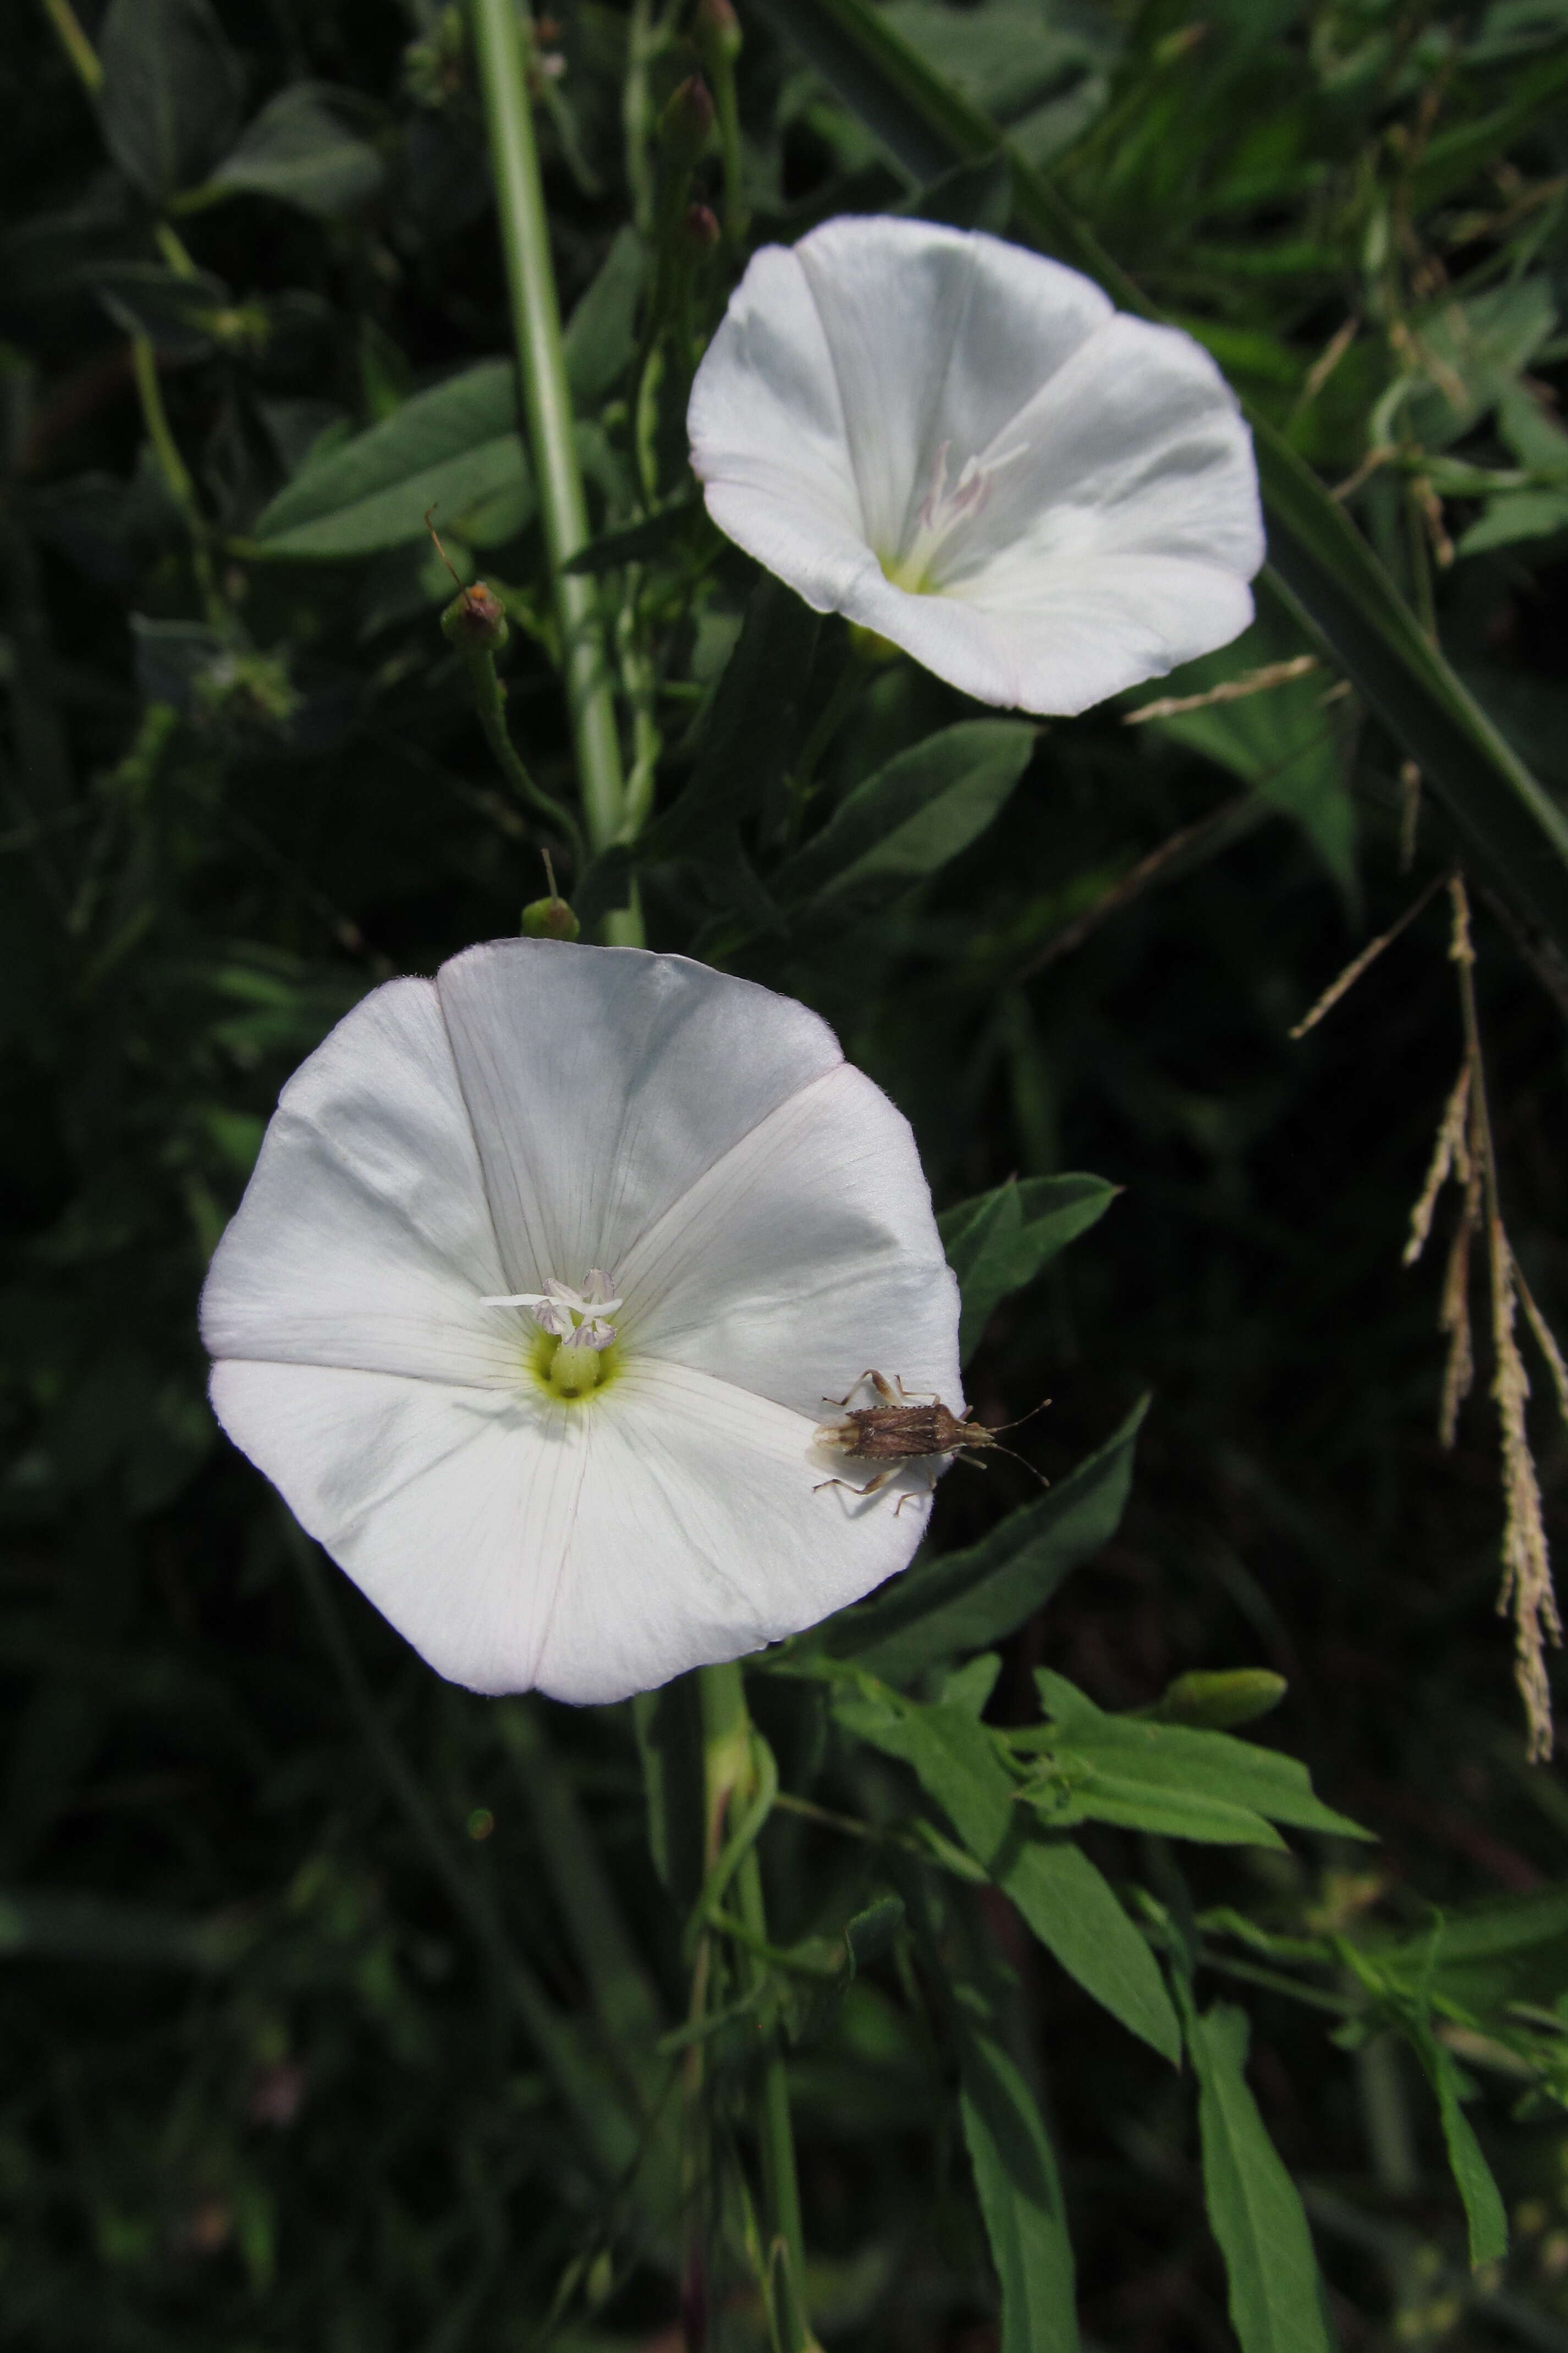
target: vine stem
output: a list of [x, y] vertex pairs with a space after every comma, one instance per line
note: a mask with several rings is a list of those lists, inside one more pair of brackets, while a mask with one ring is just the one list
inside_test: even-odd
[[[805, 2251], [785, 2059], [774, 2039], [763, 2062], [758, 2125], [770, 2271], [776, 2252], [783, 2289], [779, 2298], [785, 2353], [816, 2353], [816, 2340], [809, 2320], [805, 2290]], [[710, 1869], [722, 1847], [726, 1829], [756, 1794], [752, 1728], [740, 1662], [732, 1662], [700, 1668], [706, 1814], [705, 1856]], [[735, 1884], [739, 1915], [754, 1938], [766, 1940], [766, 1922], [759, 1858], [754, 1843], [747, 1849], [737, 1868]], [[693, 1986], [708, 1987], [710, 1937], [705, 1932], [700, 1947]]]
[[[542, 522], [563, 641], [563, 666], [587, 836], [594, 851], [604, 851], [622, 836], [625, 801], [617, 716], [595, 583], [563, 569], [590, 539], [586, 506], [574, 435], [574, 421], [533, 119], [515, 0], [471, 0], [475, 49], [483, 96], [523, 407], [540, 489]], [[634, 907], [607, 918], [608, 935], [622, 945], [640, 942], [641, 923]]]

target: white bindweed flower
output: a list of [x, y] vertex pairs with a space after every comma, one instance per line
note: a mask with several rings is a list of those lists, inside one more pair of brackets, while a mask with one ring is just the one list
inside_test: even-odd
[[1078, 272], [991, 237], [906, 219], [845, 217], [753, 257], [696, 375], [689, 416], [692, 463], [718, 526], [819, 611], [836, 610], [904, 649], [948, 682], [987, 703], [1067, 715], [1229, 642], [1253, 617], [1248, 583], [1264, 560], [1263, 534], [1250, 436], [1219, 370], [1190, 336], [1117, 311], [1100, 289]]
[[285, 1088], [244, 1201], [216, 1253], [202, 1303], [215, 1409], [226, 1430], [382, 1611], [442, 1674], [487, 1693], [537, 1688], [575, 1703], [612, 1700], [813, 1624], [906, 1565], [927, 1519], [924, 1471], [900, 1474], [909, 1507], [817, 1486], [843, 1466], [816, 1449], [824, 1407], [874, 1366], [958, 1405], [957, 1303], [909, 1124], [811, 1012], [791, 1000], [685, 959], [521, 939], [474, 947], [428, 980], [403, 978], [377, 989], [343, 1020]]

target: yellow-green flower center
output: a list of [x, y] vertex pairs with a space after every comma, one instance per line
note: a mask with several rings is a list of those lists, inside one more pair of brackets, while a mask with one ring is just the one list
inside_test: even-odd
[[529, 1345], [526, 1361], [531, 1377], [553, 1402], [577, 1404], [590, 1400], [613, 1383], [622, 1364], [623, 1351], [616, 1344], [600, 1349], [563, 1340], [541, 1329]]

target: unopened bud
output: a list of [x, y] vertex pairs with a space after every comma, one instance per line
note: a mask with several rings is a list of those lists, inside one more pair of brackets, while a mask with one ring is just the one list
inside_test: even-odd
[[465, 651], [497, 653], [506, 643], [510, 630], [500, 601], [483, 582], [463, 588], [442, 613], [441, 627], [448, 640]]
[[572, 942], [578, 938], [581, 928], [578, 919], [568, 902], [553, 895], [530, 903], [523, 908], [521, 922], [521, 933], [526, 937]]
[[689, 242], [700, 252], [710, 250], [719, 243], [721, 233], [718, 217], [710, 207], [697, 201], [687, 208], [684, 225]]
[[716, 60], [733, 65], [742, 47], [742, 33], [731, 0], [699, 0], [693, 27], [695, 39], [705, 64], [713, 71]]
[[678, 171], [689, 171], [702, 154], [710, 134], [714, 114], [712, 99], [700, 74], [681, 82], [667, 103], [658, 120], [659, 146], [672, 167]]
[[1159, 1722], [1220, 1730], [1250, 1722], [1270, 1712], [1284, 1697], [1289, 1687], [1284, 1677], [1261, 1668], [1229, 1671], [1194, 1671], [1181, 1675], [1169, 1685], [1160, 1701], [1140, 1714]]

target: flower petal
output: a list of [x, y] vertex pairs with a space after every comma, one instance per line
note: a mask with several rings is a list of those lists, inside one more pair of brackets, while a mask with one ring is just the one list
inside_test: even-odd
[[691, 1665], [742, 1656], [814, 1623], [861, 1596], [908, 1564], [928, 1519], [931, 1465], [911, 1466], [878, 1496], [866, 1498], [822, 1483], [842, 1473], [857, 1487], [874, 1468], [820, 1457], [814, 1447], [815, 1420], [688, 1367], [637, 1358], [604, 1397], [582, 1413], [588, 1455], [571, 1544], [536, 1676], [540, 1689], [577, 1704], [611, 1700], [661, 1683]]
[[637, 1353], [696, 1367], [816, 1419], [869, 1367], [901, 1377], [910, 1390], [936, 1393], [957, 1412], [963, 1403], [957, 1350], [958, 1285], [944, 1258], [909, 1123], [865, 1074], [842, 1063], [782, 1104], [703, 1175], [642, 1238], [622, 1264], [623, 1334]]
[[1233, 640], [1253, 617], [1253, 600], [1247, 582], [1216, 566], [1165, 558], [1111, 555], [1056, 562], [1031, 588], [1028, 602], [990, 602], [986, 577], [945, 596], [907, 594], [882, 580], [868, 584], [842, 607], [849, 617], [904, 648], [921, 664], [974, 699], [996, 706], [1068, 716]]
[[433, 983], [404, 978], [375, 990], [347, 1016], [285, 1087], [240, 1208], [217, 1247], [202, 1296], [202, 1336], [214, 1356], [344, 1366], [488, 1387], [515, 1382], [519, 1357], [515, 1318], [478, 1306], [479, 1295], [511, 1290], [498, 1255], [476, 1148]]
[[[1103, 292], [1076, 272], [994, 238], [911, 221], [847, 219], [826, 223], [787, 254], [770, 248], [755, 258], [699, 371], [689, 414], [693, 462], [716, 523], [819, 609], [834, 609], [892, 641], [952, 684], [988, 703], [1068, 715], [1231, 640], [1252, 617], [1247, 583], [1263, 561], [1263, 532], [1249, 434], [1217, 367], [1190, 336], [1114, 312]], [[942, 452], [952, 489], [973, 460], [984, 490], [922, 542], [916, 529]], [[892, 586], [887, 575], [912, 547], [926, 593]], [[803, 368], [814, 386], [807, 425], [796, 423]], [[842, 448], [831, 444], [828, 371], [841, 421]], [[858, 524], [842, 484], [846, 457], [857, 489]]]
[[578, 1704], [622, 1698], [700, 1663], [742, 1655], [860, 1597], [907, 1563], [926, 1525], [928, 1470], [916, 1466], [875, 1498], [817, 1486], [845, 1466], [817, 1458], [812, 1420], [685, 1367], [640, 1361], [627, 1366], [603, 1396], [575, 1408], [316, 1366], [226, 1363], [214, 1366], [212, 1401], [225, 1427], [384, 1616], [446, 1677], [489, 1694], [536, 1687]]
[[836, 1038], [819, 1018], [791, 999], [682, 958], [523, 939], [479, 945], [442, 966], [437, 984], [479, 1155], [507, 1278], [489, 1291], [537, 1290], [548, 1277], [580, 1283], [593, 1267], [615, 1275], [637, 1238], [731, 1146], [779, 1103], [843, 1060]]

